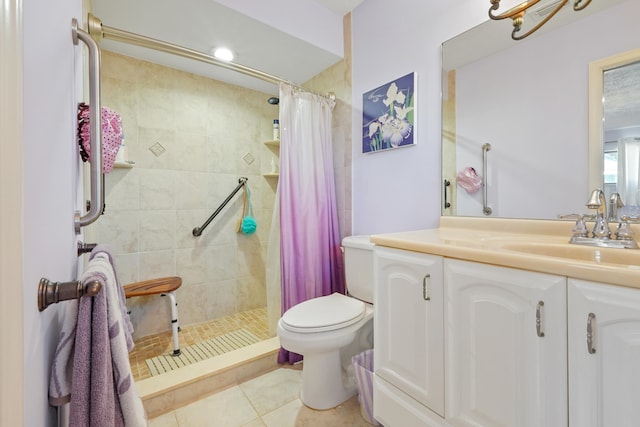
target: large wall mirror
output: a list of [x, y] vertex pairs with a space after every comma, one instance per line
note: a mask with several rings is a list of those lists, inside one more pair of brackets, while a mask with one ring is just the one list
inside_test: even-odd
[[[636, 0], [600, 0], [579, 13], [567, 7], [533, 35], [519, 42], [511, 40], [510, 23], [488, 21], [443, 43], [442, 161], [443, 215], [482, 216], [509, 218], [555, 219], [564, 214], [589, 212], [585, 205], [591, 189], [604, 187], [604, 160], [592, 160], [589, 148], [597, 137], [601, 159], [611, 144], [605, 145], [604, 128], [598, 137], [593, 136], [593, 120], [599, 121], [602, 127], [603, 109], [599, 118], [590, 117], [589, 100], [589, 69], [591, 64], [640, 47], [640, 33], [635, 22], [640, 14], [640, 3]], [[475, 174], [486, 182], [486, 186], [467, 191], [457, 183], [456, 176], [465, 170]], [[485, 207], [491, 212], [488, 216]]]
[[617, 193], [625, 206], [618, 212], [618, 216], [625, 214], [636, 217], [640, 216], [640, 48], [590, 63], [589, 72], [589, 105], [590, 127], [589, 136], [590, 184], [604, 189], [608, 201], [613, 193]]

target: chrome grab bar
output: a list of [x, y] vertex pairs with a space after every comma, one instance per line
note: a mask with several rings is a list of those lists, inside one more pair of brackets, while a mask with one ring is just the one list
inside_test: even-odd
[[79, 39], [87, 46], [89, 54], [89, 95], [90, 117], [90, 201], [87, 213], [82, 217], [80, 211], [75, 212], [74, 222], [76, 234], [80, 234], [80, 229], [96, 221], [102, 213], [104, 202], [104, 179], [102, 167], [102, 137], [100, 87], [100, 51], [98, 45], [88, 33], [79, 28], [75, 17], [72, 21], [72, 30], [73, 42], [77, 47]]
[[483, 172], [482, 176], [483, 182], [483, 214], [487, 216], [492, 215], [492, 209], [488, 206], [487, 197], [487, 152], [491, 149], [491, 145], [489, 143], [485, 143], [482, 147], [483, 167]]

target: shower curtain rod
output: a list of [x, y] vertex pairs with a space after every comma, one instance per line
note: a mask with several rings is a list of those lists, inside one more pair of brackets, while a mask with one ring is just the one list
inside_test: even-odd
[[231, 70], [263, 80], [274, 84], [285, 83], [299, 90], [312, 93], [335, 100], [335, 94], [332, 92], [324, 94], [308, 90], [301, 86], [285, 79], [239, 64], [231, 62], [223, 61], [215, 57], [192, 49], [122, 30], [104, 25], [100, 19], [89, 13], [88, 16], [88, 32], [98, 43], [104, 39], [108, 39], [116, 41], [135, 45], [199, 61]]

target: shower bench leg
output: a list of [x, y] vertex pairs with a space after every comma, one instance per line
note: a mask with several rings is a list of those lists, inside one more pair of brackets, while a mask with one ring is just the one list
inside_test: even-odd
[[179, 346], [179, 342], [178, 333], [180, 330], [178, 318], [177, 305], [176, 297], [174, 292], [161, 293], [161, 296], [168, 296], [170, 301], [171, 307], [171, 322], [173, 341], [173, 356], [178, 356], [181, 352]]
[[123, 286], [126, 298], [140, 296], [159, 295], [169, 297], [171, 312], [171, 326], [173, 341], [173, 356], [179, 356], [181, 353], [179, 346], [179, 340], [178, 333], [180, 330], [175, 292], [182, 284], [182, 279], [179, 277], [165, 277], [130, 284]]

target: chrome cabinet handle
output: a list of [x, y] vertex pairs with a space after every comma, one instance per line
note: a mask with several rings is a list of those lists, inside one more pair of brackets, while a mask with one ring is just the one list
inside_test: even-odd
[[589, 313], [587, 321], [587, 328], [586, 326], [587, 334], [587, 349], [589, 354], [595, 354], [596, 352], [593, 341], [594, 335], [594, 331], [595, 313]]
[[544, 302], [543, 301], [539, 301], [536, 308], [536, 326], [537, 336], [540, 337], [544, 337], [545, 335], [543, 331], [542, 330], [542, 307], [544, 306]]
[[77, 19], [72, 19], [72, 33], [74, 45], [78, 45], [80, 40], [87, 46], [89, 53], [89, 86], [90, 128], [90, 187], [91, 201], [88, 212], [82, 217], [79, 211], [75, 213], [74, 223], [76, 234], [80, 234], [80, 229], [96, 221], [102, 215], [104, 202], [104, 179], [102, 167], [102, 137], [100, 87], [100, 50], [97, 44], [90, 35], [78, 27]]
[[430, 278], [430, 274], [426, 274], [423, 278], [423, 299], [426, 301], [430, 301], [430, 297], [428, 295], [428, 280], [426, 280]]

